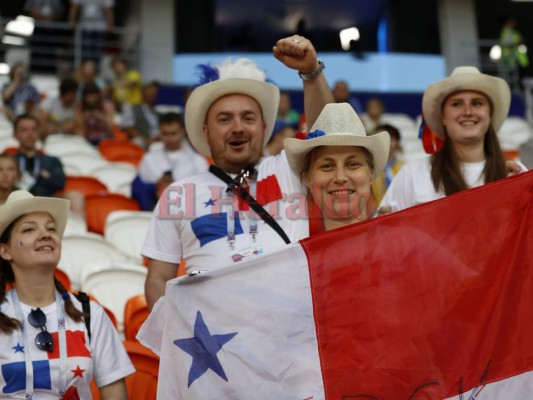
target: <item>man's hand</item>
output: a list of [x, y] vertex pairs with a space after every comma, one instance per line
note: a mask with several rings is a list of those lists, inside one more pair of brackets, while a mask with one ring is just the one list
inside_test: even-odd
[[288, 67], [296, 70], [303, 74], [312, 72], [317, 68], [318, 64], [317, 54], [311, 42], [303, 36], [295, 35], [278, 40], [273, 48], [273, 56]]

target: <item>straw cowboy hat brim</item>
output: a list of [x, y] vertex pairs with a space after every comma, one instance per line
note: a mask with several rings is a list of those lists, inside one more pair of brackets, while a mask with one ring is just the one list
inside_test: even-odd
[[507, 117], [509, 111], [511, 99], [511, 93], [508, 85], [506, 81], [500, 78], [480, 73], [478, 69], [474, 67], [457, 67], [450, 76], [440, 81], [429, 86], [424, 93], [422, 103], [423, 114], [425, 122], [428, 126], [436, 135], [442, 139], [444, 138], [444, 127], [442, 123], [442, 106], [445, 99], [451, 94], [458, 91], [477, 91], [486, 95], [490, 100], [492, 107], [492, 126], [497, 133]]
[[216, 80], [200, 86], [193, 90], [188, 99], [185, 109], [185, 125], [188, 136], [193, 147], [202, 155], [206, 157], [211, 157], [211, 151], [206, 137], [203, 132], [203, 128], [209, 108], [218, 99], [226, 95], [233, 94], [241, 94], [249, 96], [257, 101], [262, 111], [262, 115], [266, 125], [263, 145], [266, 145], [272, 133], [277, 116], [280, 96], [278, 88], [272, 84], [253, 79], [233, 78]]
[[2, 235], [7, 227], [15, 220], [24, 215], [35, 212], [46, 212], [50, 214], [56, 225], [56, 229], [59, 237], [62, 237], [65, 229], [68, 218], [70, 206], [70, 200], [50, 197], [36, 197], [24, 190], [19, 190], [11, 193], [8, 197], [4, 205], [0, 206], [0, 235]]
[[364, 147], [372, 154], [374, 162], [373, 179], [375, 179], [384, 169], [386, 165], [390, 148], [390, 135], [385, 131], [366, 137], [362, 137], [343, 135], [329, 135], [307, 140], [302, 140], [290, 138], [284, 140], [284, 145], [288, 161], [292, 169], [299, 175], [303, 168], [304, 164], [305, 155], [315, 147], [324, 146], [351, 146]]
[[304, 161], [306, 154], [314, 148], [321, 146], [353, 146], [364, 147], [372, 154], [374, 163], [373, 178], [375, 179], [384, 169], [388, 160], [390, 148], [390, 135], [385, 131], [369, 136], [367, 136], [365, 129], [362, 123], [353, 108], [347, 103], [326, 104], [311, 130], [312, 132], [321, 131], [323, 135], [303, 140], [292, 138], [285, 139], [284, 146], [289, 165], [297, 175], [300, 175], [304, 166]]

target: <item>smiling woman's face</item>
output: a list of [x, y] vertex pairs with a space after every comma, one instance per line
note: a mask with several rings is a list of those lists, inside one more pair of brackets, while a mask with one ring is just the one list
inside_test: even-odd
[[458, 91], [448, 96], [445, 100], [442, 107], [442, 122], [452, 142], [456, 144], [475, 144], [483, 141], [491, 122], [491, 104], [487, 96], [480, 92], [474, 91]]
[[369, 160], [370, 154], [361, 147], [353, 146], [321, 146], [312, 151], [310, 166], [305, 174], [306, 185], [314, 200], [322, 212], [326, 229], [331, 229], [338, 226], [345, 225], [370, 218], [373, 211], [373, 205], [371, 193], [372, 169], [372, 164]]
[[45, 212], [32, 212], [21, 217], [14, 223], [8, 243], [4, 243], [0, 244], [0, 256], [4, 259], [11, 262], [15, 273], [18, 268], [24, 269], [42, 266], [56, 267], [59, 261], [61, 252], [61, 241], [56, 229], [56, 225], [51, 216]]

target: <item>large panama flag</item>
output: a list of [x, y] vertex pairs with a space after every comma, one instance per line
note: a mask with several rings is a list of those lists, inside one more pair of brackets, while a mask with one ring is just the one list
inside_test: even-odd
[[215, 271], [176, 279], [167, 284], [163, 323], [164, 327], [158, 395], [160, 399], [342, 399], [418, 400], [425, 399], [501, 400], [533, 398], [533, 308], [533, 171], [396, 213], [315, 236], [292, 245], [277, 253]]

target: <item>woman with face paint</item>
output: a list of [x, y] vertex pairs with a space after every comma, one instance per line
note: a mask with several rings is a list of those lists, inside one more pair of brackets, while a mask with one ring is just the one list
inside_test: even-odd
[[[1, 363], [0, 386], [3, 398], [76, 399], [91, 399], [90, 383], [93, 376], [103, 399], [127, 399], [124, 377], [135, 371], [114, 327], [101, 307], [94, 303], [90, 302], [90, 323], [86, 323], [81, 303], [64, 288], [53, 276], [61, 254], [61, 240], [66, 224], [69, 211], [69, 201], [57, 198], [34, 197], [30, 192], [18, 190], [12, 193], [0, 208], [0, 355]], [[9, 283], [13, 288], [6, 293], [6, 287]]]

